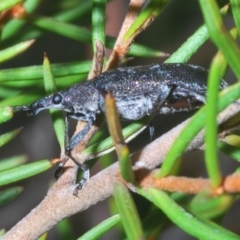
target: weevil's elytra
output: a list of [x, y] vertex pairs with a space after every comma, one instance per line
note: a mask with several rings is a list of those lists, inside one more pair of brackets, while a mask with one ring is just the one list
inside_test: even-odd
[[[155, 64], [155, 65], [126, 68], [120, 68], [104, 73], [93, 81], [93, 83], [100, 92], [110, 92], [114, 95], [119, 112], [121, 118], [135, 120], [143, 117], [143, 115], [156, 113], [162, 114], [193, 110], [205, 104], [206, 92], [206, 86], [208, 72], [204, 69], [193, 65], [183, 64]], [[156, 109], [154, 108], [161, 99], [161, 95], [165, 92], [169, 86], [175, 86], [175, 88], [160, 109]], [[137, 116], [125, 116], [129, 108], [133, 111], [137, 112], [136, 108], [140, 108], [139, 111], [145, 111], [142, 115]], [[222, 89], [226, 87], [227, 83], [222, 80], [219, 88]]]
[[[13, 109], [25, 111], [30, 115], [35, 115], [42, 110], [50, 108], [61, 109], [65, 111], [67, 118], [69, 117], [87, 122], [86, 127], [80, 132], [71, 138], [66, 148], [67, 155], [71, 156], [71, 151], [85, 136], [96, 119], [96, 115], [100, 113], [105, 113], [104, 98], [104, 93], [111, 93], [115, 98], [116, 104], [118, 109], [119, 117], [124, 120], [137, 120], [142, 118], [147, 115], [160, 114], [165, 114], [193, 110], [202, 106], [206, 101], [206, 94], [208, 71], [200, 67], [188, 64], [175, 63], [171, 64], [156, 64], [145, 66], [130, 67], [114, 69], [103, 73], [97, 77], [95, 79], [74, 85], [66, 89], [36, 101], [30, 105], [26, 106], [17, 106]], [[221, 79], [219, 90], [226, 88], [228, 83]]]

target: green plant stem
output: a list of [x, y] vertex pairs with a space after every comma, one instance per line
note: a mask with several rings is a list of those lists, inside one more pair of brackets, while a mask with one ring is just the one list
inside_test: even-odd
[[240, 1], [238, 0], [230, 0], [231, 7], [234, 19], [234, 21], [238, 30], [239, 33], [240, 31]]
[[198, 239], [207, 240], [224, 240], [228, 239], [229, 240], [236, 240], [240, 238], [233, 233], [209, 221], [204, 221], [194, 216], [179, 205], [165, 192], [151, 188], [146, 191], [139, 191], [139, 193], [146, 197], [151, 201], [165, 213], [171, 221], [178, 225], [182, 229], [191, 235]]
[[128, 190], [122, 183], [118, 182], [117, 181], [114, 187], [114, 198], [121, 218], [121, 222], [123, 225], [126, 234], [128, 239], [142, 239], [144, 235], [139, 215], [134, 202]]
[[[165, 62], [166, 63], [174, 63], [187, 62], [190, 58], [203, 44], [208, 38], [209, 40], [209, 35], [208, 30], [206, 24], [205, 24], [200, 27], [186, 40], [182, 46], [170, 56]], [[220, 13], [222, 16], [226, 15], [227, 12], [229, 8], [229, 5], [227, 5], [222, 8], [221, 7]]]
[[17, 4], [23, 2], [23, 0], [2, 0], [0, 3], [0, 12], [2, 12], [2, 11], [12, 7]]
[[206, 144], [205, 153], [205, 158], [208, 175], [209, 175], [211, 182], [213, 188], [217, 188], [222, 182], [222, 177], [220, 169], [218, 162], [217, 135], [218, 131], [217, 118], [216, 120], [217, 114], [218, 90], [219, 82], [220, 84], [221, 75], [222, 61], [224, 61], [222, 54], [217, 54], [212, 63], [210, 68], [208, 80], [208, 90], [207, 99], [206, 112], [207, 116], [206, 121], [207, 119], [206, 126], [206, 133], [205, 140]]
[[95, 41], [96, 40], [100, 41], [104, 46], [105, 44], [105, 18], [106, 12], [105, 14], [106, 4], [106, 0], [92, 0], [92, 45], [94, 49], [94, 53], [96, 52], [96, 48]]
[[[53, 123], [54, 129], [59, 143], [61, 147], [61, 151], [63, 155], [64, 154], [65, 148], [64, 135], [65, 137], [65, 123], [64, 119], [63, 114], [61, 111], [54, 109], [49, 109]], [[46, 91], [47, 95], [49, 95], [53, 93], [57, 90], [52, 71], [50, 63], [46, 55], [44, 55], [43, 68], [43, 75], [45, 91]]]
[[240, 50], [237, 45], [237, 44], [234, 40], [230, 35], [228, 31], [225, 27], [222, 20], [217, 4], [215, 0], [199, 0], [200, 6], [202, 10], [205, 21], [206, 24], [209, 31], [209, 34], [212, 40], [220, 50], [221, 50], [227, 61], [233, 70], [236, 75], [239, 80], [240, 78], [240, 73], [239, 62]]

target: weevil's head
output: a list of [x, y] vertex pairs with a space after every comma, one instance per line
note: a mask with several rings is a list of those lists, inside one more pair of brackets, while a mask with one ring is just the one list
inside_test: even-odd
[[15, 110], [22, 111], [26, 111], [29, 116], [32, 116], [37, 114], [41, 111], [49, 108], [62, 110], [68, 113], [72, 118], [80, 119], [82, 115], [86, 115], [90, 112], [96, 112], [98, 108], [98, 100], [99, 94], [97, 90], [93, 86], [91, 83], [86, 83], [82, 84], [76, 84], [67, 89], [63, 90], [51, 95], [38, 100], [29, 105], [23, 106], [16, 106], [12, 108]]
[[59, 92], [43, 98], [36, 101], [29, 105], [23, 106], [16, 106], [12, 108], [15, 110], [22, 111], [26, 111], [29, 116], [32, 116], [37, 114], [41, 111], [43, 110], [52, 108], [53, 109], [59, 109], [63, 110], [67, 112], [71, 112], [74, 110], [70, 101], [66, 101], [66, 97], [64, 96], [64, 92]]

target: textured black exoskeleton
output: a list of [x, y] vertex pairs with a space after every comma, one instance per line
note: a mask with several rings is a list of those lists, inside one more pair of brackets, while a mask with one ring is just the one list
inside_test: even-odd
[[[28, 115], [35, 115], [42, 110], [50, 108], [61, 109], [66, 112], [66, 116], [79, 120], [87, 122], [86, 127], [80, 132], [71, 138], [66, 148], [66, 155], [70, 156], [72, 150], [85, 136], [96, 119], [96, 115], [105, 112], [104, 100], [103, 93], [111, 93], [115, 98], [116, 103], [120, 119], [127, 120], [137, 120], [142, 118], [147, 115], [172, 113], [192, 110], [201, 107], [206, 101], [206, 92], [208, 72], [204, 69], [193, 65], [172, 63], [174, 64], [157, 64], [145, 66], [119, 68], [105, 72], [92, 80], [76, 84], [65, 90], [60, 91], [56, 93], [36, 101], [30, 105], [13, 107], [17, 110], [27, 111]], [[220, 90], [227, 87], [227, 83], [222, 79], [219, 88]]]

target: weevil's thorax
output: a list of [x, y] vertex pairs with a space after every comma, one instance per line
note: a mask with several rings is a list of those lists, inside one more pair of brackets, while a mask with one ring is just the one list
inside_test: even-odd
[[68, 113], [71, 117], [76, 119], [79, 120], [83, 120], [86, 116], [86, 121], [89, 117], [93, 117], [95, 121], [95, 115], [99, 113], [99, 108], [98, 104], [100, 95], [99, 93], [94, 87], [91, 83], [91, 81], [88, 81], [80, 84], [76, 84], [67, 89], [60, 92], [57, 94], [61, 94], [62, 98], [62, 109]]

